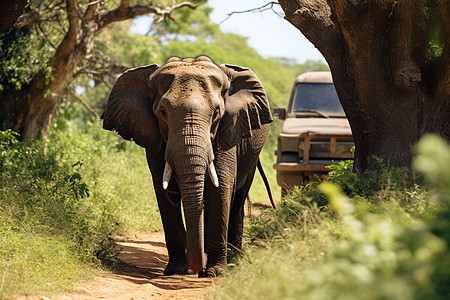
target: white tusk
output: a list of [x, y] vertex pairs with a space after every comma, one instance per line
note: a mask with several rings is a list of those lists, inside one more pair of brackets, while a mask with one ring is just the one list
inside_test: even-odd
[[171, 176], [172, 172], [172, 169], [166, 160], [165, 167], [163, 172], [163, 176], [162, 185], [164, 190], [166, 190], [168, 186]]
[[208, 171], [212, 181], [215, 187], [219, 187], [219, 182], [218, 177], [213, 163], [212, 161], [208, 168]]

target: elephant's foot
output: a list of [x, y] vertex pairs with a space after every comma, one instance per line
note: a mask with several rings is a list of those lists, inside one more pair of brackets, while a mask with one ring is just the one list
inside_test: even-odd
[[217, 264], [210, 267], [206, 267], [208, 268], [204, 271], [199, 272], [198, 277], [199, 275], [199, 278], [213, 277], [217, 277], [222, 275], [224, 274], [226, 270], [226, 266], [225, 266], [221, 264]]
[[172, 275], [176, 274], [180, 275], [193, 274], [192, 270], [191, 270], [186, 262], [187, 261], [169, 261], [169, 262], [164, 271], [164, 275]]

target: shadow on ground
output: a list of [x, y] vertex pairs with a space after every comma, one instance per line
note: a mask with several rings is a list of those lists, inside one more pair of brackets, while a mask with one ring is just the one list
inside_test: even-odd
[[76, 287], [75, 292], [51, 298], [53, 300], [103, 299], [125, 300], [138, 299], [203, 299], [204, 295], [209, 291], [214, 280], [210, 279], [198, 278], [197, 275], [181, 275], [163, 276], [163, 271], [168, 261], [168, 256], [164, 241], [164, 235], [162, 232], [154, 233], [118, 239], [117, 246], [121, 254], [118, 268], [114, 271], [97, 278], [92, 282]]
[[162, 289], [174, 290], [179, 289], [194, 289], [203, 287], [212, 280], [198, 279], [196, 275], [183, 276], [181, 275], [163, 276], [163, 272], [168, 260], [167, 250], [164, 242], [153, 241], [149, 240], [133, 240], [129, 242], [127, 241], [118, 242], [118, 247], [121, 253], [119, 266], [116, 273], [122, 275], [128, 280], [136, 284], [145, 284], [150, 283]]

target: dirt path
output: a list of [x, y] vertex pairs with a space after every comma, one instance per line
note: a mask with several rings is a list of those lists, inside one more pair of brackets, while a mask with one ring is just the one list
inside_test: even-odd
[[209, 290], [214, 280], [210, 279], [200, 279], [195, 275], [187, 275], [183, 276], [179, 275], [167, 276], [162, 275], [168, 260], [167, 252], [164, 241], [164, 233], [158, 232], [137, 237], [131, 237], [118, 242], [118, 246], [121, 252], [121, 259], [122, 263], [119, 271], [96, 278], [93, 282], [85, 286], [78, 288], [76, 293], [72, 293], [56, 297], [52, 297], [52, 300], [106, 299], [126, 300], [137, 299], [203, 299], [203, 297]]

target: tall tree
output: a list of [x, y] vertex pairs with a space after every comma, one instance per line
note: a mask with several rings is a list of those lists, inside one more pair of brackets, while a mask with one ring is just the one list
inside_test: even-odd
[[361, 171], [374, 167], [372, 157], [376, 156], [393, 166], [409, 166], [412, 158], [412, 147], [425, 132], [437, 133], [450, 140], [450, 1], [442, 0], [278, 0], [285, 13], [285, 18], [301, 31], [321, 52], [329, 64], [340, 99], [350, 122], [356, 146], [355, 165]]
[[[100, 31], [114, 23], [135, 18], [141, 15], [152, 14], [165, 19], [171, 17], [172, 12], [182, 7], [188, 7], [193, 9], [197, 6], [191, 2], [182, 2], [161, 6], [162, 1], [135, 1], [125, 0], [108, 2], [93, 0], [86, 1], [80, 0], [38, 0], [30, 2], [29, 6], [16, 23], [12, 32], [2, 36], [2, 46], [16, 46], [18, 51], [22, 51], [21, 46], [30, 47], [31, 40], [35, 39], [34, 45], [40, 48], [39, 57], [31, 61], [24, 57], [15, 57], [13, 51], [9, 51], [11, 57], [22, 60], [17, 64], [25, 74], [35, 67], [36, 62], [42, 62], [35, 72], [30, 72], [30, 78], [12, 93], [7, 85], [16, 82], [15, 78], [0, 78], [0, 118], [5, 126], [12, 129], [20, 134], [22, 138], [35, 139], [41, 139], [46, 137], [55, 110], [64, 92], [73, 78], [79, 70], [80, 63], [91, 55], [95, 47], [96, 37]], [[125, 69], [121, 66], [116, 66], [117, 74]], [[36, 42], [36, 35], [42, 40]], [[3, 77], [8, 70], [4, 70]], [[24, 76], [19, 72], [18, 76]], [[44, 63], [42, 57], [46, 58]]]

